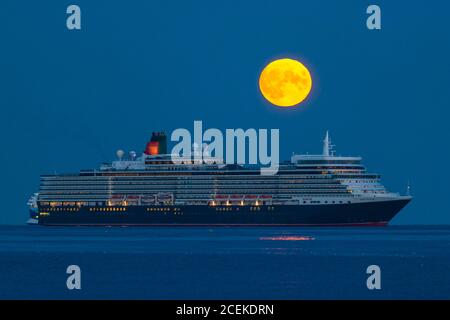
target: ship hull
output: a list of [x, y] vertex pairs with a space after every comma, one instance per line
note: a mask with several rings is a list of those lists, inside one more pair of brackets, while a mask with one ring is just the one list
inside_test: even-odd
[[155, 226], [385, 226], [411, 199], [406, 197], [401, 199], [341, 204], [299, 205], [272, 205], [250, 206], [203, 206], [199, 205], [179, 206], [147, 206], [109, 207], [69, 207], [53, 208], [45, 207], [39, 208], [39, 225], [113, 226], [142, 226], [146, 225]]

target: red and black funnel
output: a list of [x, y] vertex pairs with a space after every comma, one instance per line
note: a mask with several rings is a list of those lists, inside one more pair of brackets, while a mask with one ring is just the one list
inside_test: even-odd
[[167, 154], [167, 138], [164, 132], [153, 132], [150, 140], [147, 144], [145, 149], [144, 154], [150, 155]]

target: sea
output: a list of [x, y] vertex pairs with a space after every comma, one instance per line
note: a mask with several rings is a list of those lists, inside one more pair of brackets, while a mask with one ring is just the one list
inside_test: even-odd
[[[25, 226], [0, 226], [0, 299], [221, 299], [450, 299], [450, 226], [396, 226], [364, 228], [227, 227], [53, 227]], [[68, 266], [76, 266], [78, 288], [69, 289], [67, 279], [75, 275]]]

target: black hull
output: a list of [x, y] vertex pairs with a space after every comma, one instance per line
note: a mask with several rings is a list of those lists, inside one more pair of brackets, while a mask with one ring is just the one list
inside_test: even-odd
[[39, 208], [39, 225], [70, 225], [115, 226], [137, 225], [200, 226], [220, 225], [229, 226], [286, 225], [291, 226], [384, 226], [411, 200], [407, 198], [391, 200], [359, 203], [339, 204], [306, 205], [242, 206], [158, 206], [98, 207], [94, 208], [84, 207], [75, 207], [55, 208], [45, 207]]

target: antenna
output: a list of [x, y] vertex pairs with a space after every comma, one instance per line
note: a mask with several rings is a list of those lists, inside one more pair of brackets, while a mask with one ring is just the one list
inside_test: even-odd
[[329, 148], [331, 155], [332, 156], [336, 155], [335, 154], [335, 150], [334, 149], [335, 145], [330, 143]]

